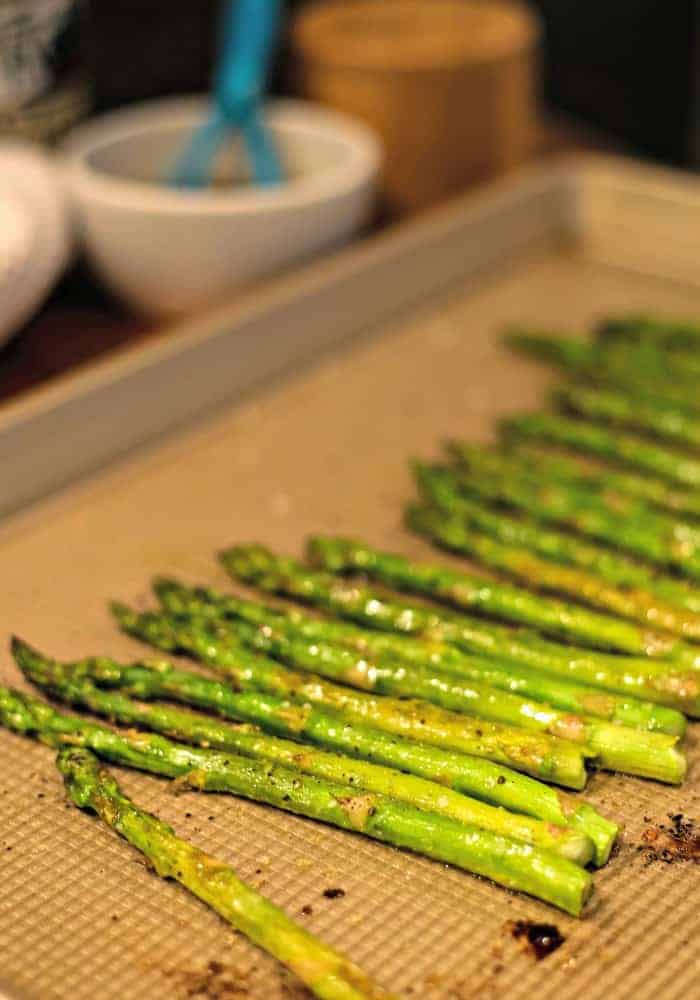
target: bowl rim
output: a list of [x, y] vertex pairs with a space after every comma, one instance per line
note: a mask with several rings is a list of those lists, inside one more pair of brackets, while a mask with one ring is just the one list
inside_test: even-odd
[[104, 172], [89, 161], [93, 154], [117, 141], [153, 133], [160, 123], [170, 130], [200, 122], [209, 106], [209, 99], [203, 94], [144, 102], [101, 115], [73, 129], [63, 141], [59, 151], [63, 173], [70, 192], [81, 201], [92, 201], [135, 212], [180, 215], [232, 215], [281, 211], [319, 204], [355, 190], [371, 180], [378, 172], [382, 157], [380, 140], [372, 130], [354, 118], [311, 102], [284, 98], [265, 102], [265, 113], [270, 124], [294, 133], [329, 137], [340, 144], [345, 155], [342, 163], [297, 179], [276, 189], [246, 186], [230, 191], [220, 189], [184, 190], [124, 178]]

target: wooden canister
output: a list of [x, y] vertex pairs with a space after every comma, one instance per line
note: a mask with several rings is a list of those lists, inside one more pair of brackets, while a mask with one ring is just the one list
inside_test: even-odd
[[527, 6], [507, 0], [325, 0], [304, 8], [291, 27], [296, 82], [306, 96], [356, 116], [374, 127], [384, 141], [386, 158], [382, 188], [386, 207], [394, 216], [411, 212], [441, 200], [476, 182], [499, 174], [524, 161], [534, 133], [537, 21]]

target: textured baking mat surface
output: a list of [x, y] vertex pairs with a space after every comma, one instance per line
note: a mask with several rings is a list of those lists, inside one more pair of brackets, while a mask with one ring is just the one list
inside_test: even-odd
[[[389, 548], [424, 556], [431, 551], [401, 529], [400, 506], [412, 490], [405, 461], [412, 454], [433, 455], [442, 436], [488, 437], [498, 415], [539, 402], [547, 376], [504, 352], [496, 343], [500, 324], [517, 320], [575, 328], [609, 309], [654, 308], [700, 316], [700, 294], [552, 253], [508, 266], [495, 280], [457, 290], [389, 326], [381, 338], [363, 340], [299, 378], [273, 385], [237, 409], [149, 454], [143, 454], [13, 522], [0, 535], [2, 682], [20, 683], [5, 644], [11, 630], [60, 658], [99, 653], [136, 658], [144, 648], [115, 632], [104, 606], [109, 597], [147, 602], [149, 578], [159, 572], [228, 586], [212, 555], [227, 542], [258, 540], [295, 554], [310, 531], [351, 532]], [[429, 999], [493, 997], [680, 998], [697, 997], [700, 972], [700, 865], [646, 864], [637, 848], [644, 828], [678, 812], [700, 819], [696, 727], [690, 729], [691, 777], [681, 790], [609, 775], [593, 775], [586, 796], [627, 826], [618, 856], [597, 876], [595, 904], [580, 922], [459, 871], [324, 826], [230, 797], [188, 793], [175, 796], [165, 781], [126, 771], [119, 773], [126, 789], [195, 843], [224, 859], [307, 927], [343, 950], [403, 996]], [[66, 804], [49, 749], [0, 731], [0, 994], [44, 1000], [234, 997], [277, 998], [302, 995], [290, 978], [183, 890], [152, 875], [132, 849], [99, 823]], [[508, 920], [555, 921], [567, 942], [540, 964], [521, 953], [506, 929]], [[327, 899], [325, 889], [342, 889], [345, 894]]]

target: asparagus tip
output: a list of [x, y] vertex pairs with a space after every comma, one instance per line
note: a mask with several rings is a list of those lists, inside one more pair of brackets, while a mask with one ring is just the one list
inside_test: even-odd
[[345, 566], [344, 560], [340, 560], [336, 551], [338, 539], [330, 538], [318, 535], [307, 538], [305, 553], [307, 560], [315, 567], [319, 567], [336, 572], [341, 571]]
[[419, 476], [423, 471], [429, 467], [429, 463], [423, 459], [413, 457], [408, 460], [408, 466], [414, 476]]
[[505, 327], [501, 333], [501, 343], [510, 348], [518, 349], [523, 345], [523, 341], [530, 335], [530, 331], [524, 326], [514, 324]]
[[253, 581], [266, 574], [274, 561], [274, 556], [268, 548], [258, 543], [250, 543], [248, 544], [238, 544], [222, 550], [218, 553], [218, 558], [228, 572], [245, 581]]
[[423, 533], [424, 518], [428, 509], [426, 505], [420, 504], [415, 502], [411, 502], [405, 505], [404, 512], [404, 520], [406, 527], [411, 530]]
[[10, 643], [11, 654], [19, 667], [25, 673], [35, 667], [38, 661], [43, 659], [42, 654], [34, 647], [30, 645], [27, 641], [16, 635], [12, 635]]
[[10, 640], [10, 648], [12, 656], [16, 659], [26, 650], [32, 649], [31, 648], [28, 643], [20, 637], [15, 634], [12, 634]]
[[130, 631], [133, 627], [138, 616], [136, 612], [129, 606], [119, 601], [114, 600], [109, 602], [109, 609], [112, 615], [115, 619], [120, 628], [126, 631]]

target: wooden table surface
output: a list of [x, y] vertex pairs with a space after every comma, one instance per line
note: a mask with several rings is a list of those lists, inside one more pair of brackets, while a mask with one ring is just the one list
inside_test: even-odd
[[[62, 281], [33, 320], [0, 351], [0, 403], [113, 350], [163, 332], [163, 325], [152, 319], [130, 313], [105, 292], [83, 264], [79, 263]], [[588, 129], [557, 121], [543, 125], [533, 152], [533, 160], [544, 160], [567, 151], [611, 151], [611, 142]]]

